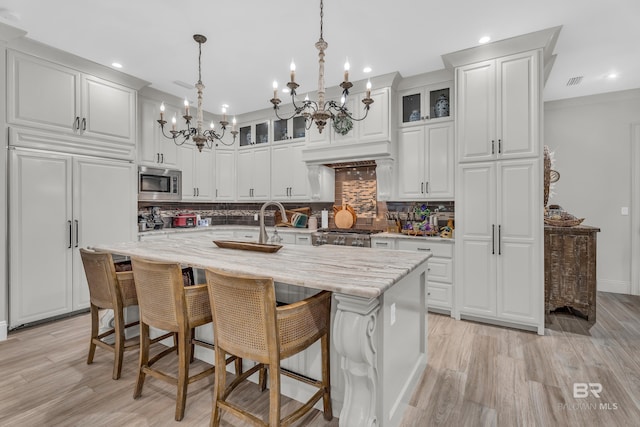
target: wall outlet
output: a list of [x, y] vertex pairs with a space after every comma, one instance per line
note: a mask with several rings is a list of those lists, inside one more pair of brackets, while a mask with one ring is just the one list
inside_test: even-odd
[[629, 208], [627, 207], [621, 207], [621, 215], [624, 216], [628, 216], [629, 214]]
[[254, 221], [258, 221], [258, 215], [256, 212], [254, 215]]
[[396, 305], [394, 302], [390, 307], [390, 326], [394, 325], [396, 321]]

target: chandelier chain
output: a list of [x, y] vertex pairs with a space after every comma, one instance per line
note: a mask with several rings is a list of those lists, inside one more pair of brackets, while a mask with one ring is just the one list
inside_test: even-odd
[[324, 17], [323, 8], [323, 0], [321, 0], [320, 5], [320, 39], [323, 40], [323, 15]]

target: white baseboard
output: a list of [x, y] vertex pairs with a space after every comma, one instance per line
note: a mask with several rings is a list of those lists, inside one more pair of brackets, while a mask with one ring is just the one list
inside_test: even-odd
[[631, 294], [631, 284], [630, 282], [610, 280], [601, 280], [601, 279], [597, 281], [597, 291], [625, 294]]
[[6, 341], [7, 339], [8, 329], [8, 325], [6, 321], [0, 321], [0, 342], [2, 341]]

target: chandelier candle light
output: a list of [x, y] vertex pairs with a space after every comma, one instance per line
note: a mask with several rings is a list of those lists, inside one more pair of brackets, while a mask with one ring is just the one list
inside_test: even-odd
[[230, 143], [226, 143], [221, 139], [223, 138], [228, 124], [225, 106], [222, 110], [222, 119], [220, 123], [222, 129], [222, 133], [216, 133], [213, 121], [212, 121], [208, 130], [203, 130], [203, 121], [202, 98], [204, 86], [201, 80], [201, 45], [207, 41], [205, 36], [197, 34], [192, 37], [198, 44], [199, 53], [198, 60], [198, 81], [195, 86], [197, 90], [198, 97], [196, 123], [196, 127], [191, 127], [191, 120], [194, 118], [190, 115], [189, 106], [189, 101], [185, 98], [184, 105], [184, 113], [183, 117], [186, 123], [186, 129], [177, 130], [176, 117], [172, 117], [172, 129], [169, 131], [172, 135], [165, 134], [164, 126], [167, 122], [164, 119], [164, 115], [165, 107], [163, 102], [160, 107], [160, 119], [156, 121], [160, 124], [163, 136], [173, 140], [176, 145], [181, 145], [192, 138], [200, 153], [204, 147], [212, 148], [214, 142], [218, 141], [224, 145], [232, 145], [235, 141], [237, 134], [235, 117], [233, 120], [231, 133], [234, 139]]
[[276, 116], [283, 121], [296, 116], [304, 116], [307, 120], [307, 130], [314, 121], [320, 134], [330, 118], [336, 127], [351, 129], [351, 120], [358, 121], [364, 120], [367, 116], [370, 106], [374, 102], [371, 96], [371, 81], [367, 82], [366, 97], [361, 101], [364, 105], [365, 115], [361, 118], [355, 118], [345, 105], [350, 89], [354, 86], [349, 80], [349, 71], [350, 65], [347, 59], [344, 70], [344, 81], [339, 85], [343, 90], [341, 99], [339, 104], [333, 100], [325, 101], [324, 65], [325, 51], [329, 44], [323, 39], [323, 0], [320, 0], [320, 38], [315, 45], [319, 52], [318, 101], [310, 101], [307, 95], [301, 105], [295, 103], [296, 90], [299, 86], [295, 81], [295, 63], [291, 61], [290, 72], [290, 80], [287, 84], [291, 95], [294, 112], [290, 117], [281, 117], [278, 112], [281, 101], [277, 95], [278, 84], [275, 80], [273, 84], [274, 96], [270, 101], [273, 105]]

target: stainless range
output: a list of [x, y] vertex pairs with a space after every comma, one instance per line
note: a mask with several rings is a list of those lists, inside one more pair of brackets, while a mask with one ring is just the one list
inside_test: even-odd
[[354, 229], [318, 229], [316, 232], [312, 233], [312, 245], [317, 246], [325, 244], [360, 247], [371, 247], [371, 235], [377, 233], [378, 231]]

